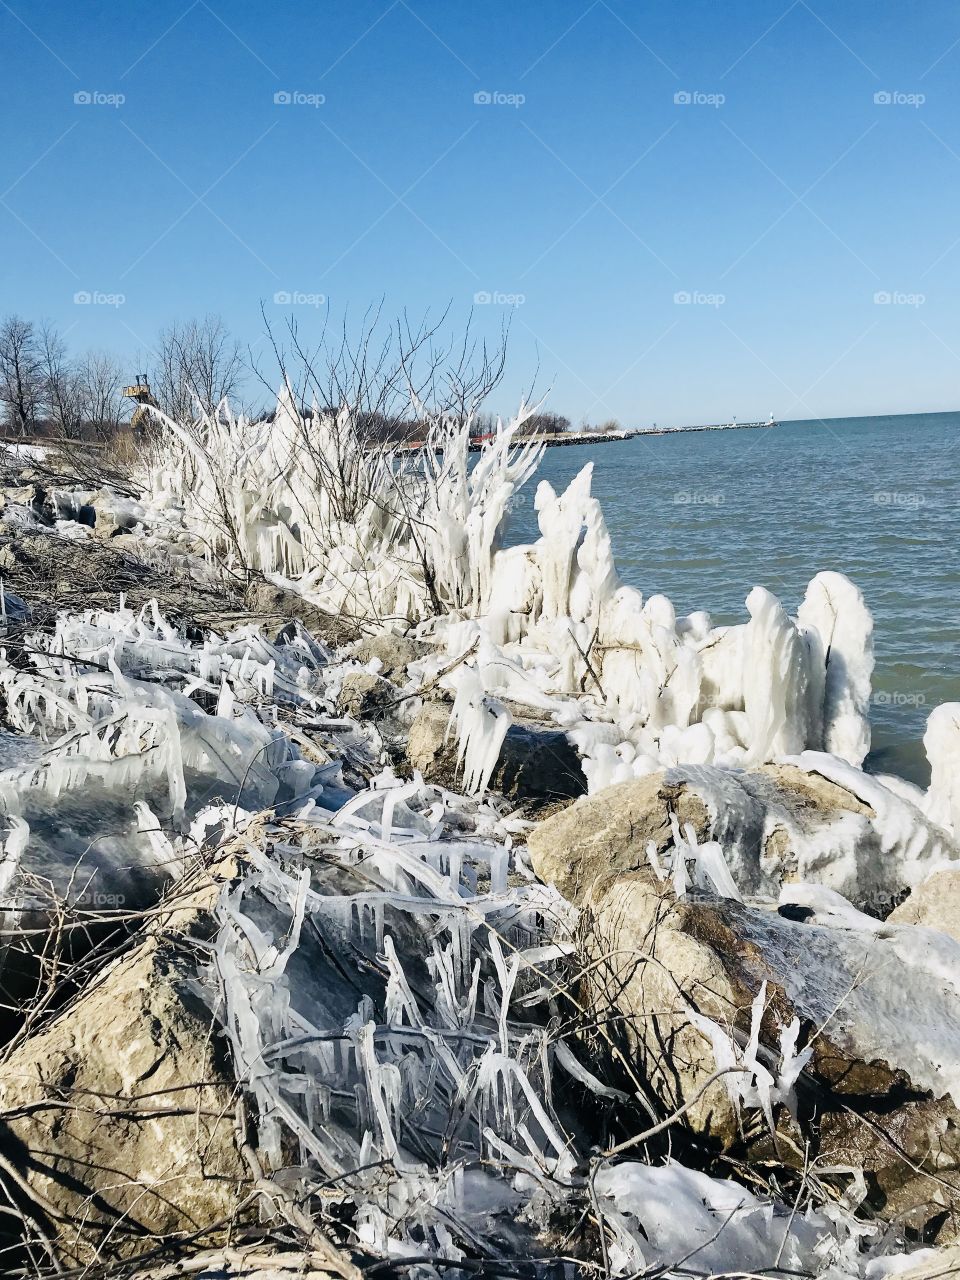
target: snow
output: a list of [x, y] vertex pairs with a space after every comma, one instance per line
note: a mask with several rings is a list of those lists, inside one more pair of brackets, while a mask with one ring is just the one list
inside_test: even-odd
[[0, 443], [0, 450], [13, 461], [45, 461], [50, 447], [25, 443], [4, 441]]

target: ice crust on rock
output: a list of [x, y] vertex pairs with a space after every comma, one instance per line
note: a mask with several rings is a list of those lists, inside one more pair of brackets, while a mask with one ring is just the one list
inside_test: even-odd
[[[0, 808], [11, 824], [2, 865], [9, 882], [29, 843], [31, 871], [50, 876], [61, 889], [75, 875], [77, 859], [106, 879], [130, 865], [130, 846], [144, 866], [186, 857], [190, 825], [200, 812], [197, 794], [208, 807], [222, 799], [240, 812], [296, 801], [298, 806], [321, 798], [331, 773], [308, 763], [276, 724], [276, 706], [313, 711], [323, 707], [317, 673], [322, 654], [307, 634], [278, 649], [250, 627], [192, 644], [167, 623], [154, 601], [136, 613], [124, 607], [60, 617], [52, 634], [40, 632], [25, 638], [30, 665], [13, 664], [0, 652], [0, 685], [8, 723], [37, 746], [21, 761], [0, 769]], [[172, 834], [169, 852], [157, 845]], [[102, 826], [109, 835], [88, 838]], [[334, 807], [342, 799], [334, 786]]]
[[660, 1167], [626, 1162], [599, 1170], [595, 1180], [596, 1194], [609, 1214], [615, 1237], [610, 1263], [616, 1275], [634, 1275], [650, 1267], [667, 1277], [688, 1275], [693, 1267], [698, 1275], [765, 1275], [775, 1280], [796, 1274], [817, 1276], [825, 1280], [842, 1280], [863, 1274], [856, 1239], [824, 1213], [813, 1210], [797, 1213], [760, 1199], [733, 1183], [717, 1180], [673, 1162]]

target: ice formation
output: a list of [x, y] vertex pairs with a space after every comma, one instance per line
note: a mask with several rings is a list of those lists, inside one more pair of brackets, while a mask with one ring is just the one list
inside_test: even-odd
[[[272, 837], [267, 855], [262, 837], [240, 838], [249, 871], [239, 886], [223, 890], [215, 965], [235, 1060], [256, 1101], [261, 1153], [268, 1166], [283, 1165], [283, 1135], [296, 1142], [301, 1195], [318, 1186], [344, 1185], [356, 1215], [356, 1239], [378, 1254], [458, 1262], [466, 1240], [478, 1251], [537, 1257], [536, 1225], [573, 1206], [599, 1206], [611, 1275], [628, 1277], [652, 1266], [678, 1277], [695, 1251], [712, 1272], [786, 1277], [800, 1272], [828, 1280], [865, 1280], [886, 1246], [884, 1234], [828, 1199], [823, 1208], [790, 1208], [674, 1163], [659, 1167], [587, 1156], [581, 1136], [564, 1121], [552, 1095], [558, 1066], [596, 1096], [624, 1100], [627, 1095], [603, 1085], [531, 1011], [556, 1012], [576, 915], [560, 897], [537, 882], [508, 886], [511, 838], [494, 811], [387, 776], [367, 795], [365, 828], [354, 825], [354, 805]], [[768, 1069], [757, 1044], [765, 989], [755, 1002], [752, 1034], [742, 1050], [720, 1027], [702, 1020], [719, 1062], [743, 1069], [736, 1091], [741, 1106], [770, 1116], [778, 1103], [788, 1103], [810, 1052], [797, 1052], [798, 1021], [781, 1027], [779, 1059]], [[333, 955], [365, 955], [378, 972], [379, 992], [351, 990]], [[412, 817], [399, 830], [386, 812], [391, 790], [399, 791]], [[313, 832], [323, 832], [323, 861], [312, 865], [303, 855]]]
[[930, 715], [923, 743], [931, 766], [931, 781], [925, 805], [926, 811], [931, 818], [960, 839], [960, 703], [946, 703], [935, 709]]
[[[287, 386], [269, 423], [234, 417], [227, 404], [189, 430], [165, 418], [146, 482], [153, 519], [189, 531], [208, 556], [273, 576], [329, 612], [419, 624], [454, 658], [467, 618], [484, 641], [474, 665], [488, 695], [518, 699], [552, 697], [557, 718], [581, 751], [592, 790], [669, 765], [695, 762], [737, 767], [813, 749], [829, 751], [859, 766], [868, 751], [872, 619], [859, 591], [840, 573], [821, 573], [811, 583], [796, 619], [791, 619], [773, 595], [757, 587], [746, 600], [750, 620], [742, 626], [713, 628], [705, 612], [678, 618], [669, 600], [620, 585], [601, 508], [590, 492], [592, 464], [587, 464], [561, 494], [541, 480], [535, 502], [541, 537], [531, 547], [502, 547], [510, 500], [536, 469], [543, 446], [515, 437], [527, 410], [497, 432], [470, 468], [466, 446], [469, 420], [428, 423], [424, 450], [400, 454], [364, 449], [350, 413], [301, 412]], [[456, 720], [479, 756], [480, 712]], [[504, 723], [497, 713], [487, 717], [489, 753]]]

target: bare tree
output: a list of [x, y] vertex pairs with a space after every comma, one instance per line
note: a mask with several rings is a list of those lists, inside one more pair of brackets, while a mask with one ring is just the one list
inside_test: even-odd
[[38, 343], [42, 372], [44, 405], [59, 436], [69, 440], [79, 439], [82, 434], [84, 414], [80, 384], [76, 367], [68, 357], [66, 345], [61, 335], [48, 322], [42, 322], [40, 329]]
[[240, 345], [231, 335], [223, 319], [216, 314], [208, 314], [201, 320], [194, 319], [174, 324], [160, 333], [154, 366], [150, 379], [154, 396], [161, 409], [176, 421], [189, 423], [196, 415], [197, 398], [205, 412], [213, 414], [223, 398], [235, 398], [243, 382], [244, 362]]
[[33, 323], [15, 314], [5, 318], [0, 326], [0, 402], [3, 406], [5, 426], [23, 436], [35, 421], [43, 392], [43, 364], [40, 347]]
[[518, 434], [524, 436], [561, 435], [570, 429], [571, 424], [569, 418], [554, 412], [538, 412], [530, 415], [522, 425]]
[[84, 418], [98, 438], [107, 439], [115, 433], [121, 421], [123, 404], [122, 390], [124, 385], [123, 370], [116, 358], [108, 352], [93, 350], [87, 352], [79, 362], [76, 376], [82, 402]]

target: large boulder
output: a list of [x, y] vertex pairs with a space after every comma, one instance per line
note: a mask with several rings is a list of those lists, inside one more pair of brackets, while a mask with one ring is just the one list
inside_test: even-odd
[[246, 590], [246, 603], [251, 612], [258, 615], [264, 633], [271, 641], [292, 621], [298, 621], [315, 637], [334, 649], [357, 641], [362, 629], [360, 621], [345, 615], [334, 615], [319, 609], [298, 593], [281, 587], [260, 578], [254, 578]]
[[388, 680], [365, 671], [353, 671], [344, 676], [337, 702], [337, 708], [341, 715], [347, 715], [359, 721], [380, 720], [388, 716], [397, 704], [400, 690]]
[[[867, 1176], [869, 1210], [931, 1239], [952, 1240], [960, 1233], [960, 1115], [955, 1100], [960, 1092], [960, 943], [913, 926], [890, 926], [813, 912], [802, 920], [695, 889], [680, 896], [649, 867], [623, 875], [595, 893], [582, 921], [587, 1000], [608, 1023], [610, 1035], [667, 1113], [688, 1107], [684, 1123], [701, 1139], [745, 1159], [769, 1159], [801, 1170], [806, 1157], [825, 1167], [863, 1168]], [[797, 1021], [796, 1054], [810, 1050], [792, 1100], [785, 1084], [797, 1055], [784, 1055], [783, 1035]], [[759, 1108], [757, 1061], [770, 1072], [772, 1132]], [[757, 1056], [752, 1065], [745, 1052], [762, 989], [764, 993]], [[712, 1080], [718, 1070], [736, 1064], [749, 1070]], [[737, 1080], [758, 1092], [738, 1094]]]
[[241, 1153], [235, 1119], [236, 1081], [222, 1054], [214, 1019], [198, 990], [197, 943], [207, 941], [213, 924], [210, 912], [223, 880], [233, 878], [237, 866], [228, 860], [193, 892], [167, 901], [141, 942], [109, 966], [52, 1022], [15, 1046], [0, 1066], [0, 1149], [23, 1183], [23, 1211], [51, 1242], [60, 1262], [79, 1265], [138, 1255], [162, 1240], [218, 1241], [243, 1217], [241, 1210], [251, 1173]]
[[[581, 906], [582, 1002], [595, 1012], [608, 1051], [615, 1049], [667, 1114], [684, 1109], [683, 1124], [698, 1140], [738, 1158], [770, 1160], [802, 1170], [805, 1162], [865, 1169], [869, 1211], [904, 1224], [922, 1238], [950, 1240], [960, 1233], [960, 944], [945, 933], [875, 918], [852, 907], [836, 890], [855, 895], [862, 879], [864, 906], [876, 910], [952, 848], [946, 833], [925, 821], [912, 804], [864, 787], [874, 804], [830, 778], [797, 765], [775, 765], [747, 774], [698, 769], [651, 775], [584, 798], [539, 825], [528, 839], [536, 872]], [[732, 1065], [737, 1072], [715, 1078], [717, 1071]]]
[[[539, 811], [558, 803], [562, 805], [585, 793], [587, 785], [577, 752], [561, 729], [554, 724], [519, 715], [514, 710], [513, 721], [504, 740], [498, 761], [489, 782], [489, 788]], [[407, 749], [409, 765], [422, 773], [425, 779], [453, 790], [458, 790], [461, 782], [457, 761], [457, 738], [450, 728], [450, 704], [438, 701], [426, 701], [410, 727]]]
[[842, 894], [864, 909], [883, 916], [940, 861], [960, 857], [960, 848], [945, 830], [929, 820], [914, 803], [831, 757], [809, 751], [795, 763], [769, 764], [745, 773], [708, 766], [686, 766], [630, 780], [584, 798], [532, 832], [529, 842], [539, 874], [577, 903], [605, 878], [645, 866], [650, 843], [660, 855], [673, 843], [675, 825], [683, 833], [690, 827], [697, 841], [717, 840], [742, 895], [778, 899], [783, 884], [813, 881]]

